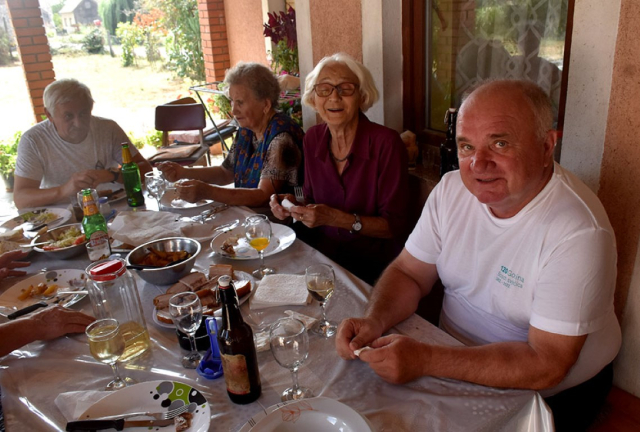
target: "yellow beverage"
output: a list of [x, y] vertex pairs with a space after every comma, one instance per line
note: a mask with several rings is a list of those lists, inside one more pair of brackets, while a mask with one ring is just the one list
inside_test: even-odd
[[270, 241], [268, 238], [264, 237], [260, 237], [258, 238], [253, 239], [250, 241], [250, 245], [255, 249], [259, 251], [263, 250], [269, 245]]
[[120, 357], [119, 361], [127, 361], [142, 354], [150, 348], [150, 343], [148, 331], [139, 324], [133, 321], [129, 321], [120, 325], [120, 333], [125, 342], [125, 347], [124, 351]]
[[[106, 364], [113, 364], [119, 359], [125, 348], [125, 345], [122, 337], [114, 331], [117, 327], [116, 325], [105, 325], [107, 326], [97, 327], [91, 330], [89, 334], [89, 345], [92, 356], [97, 360]], [[109, 333], [113, 332], [110, 338]]]
[[307, 288], [310, 294], [317, 300], [321, 302], [329, 299], [332, 295], [334, 291], [334, 284], [333, 280], [319, 278], [312, 280], [307, 281]]

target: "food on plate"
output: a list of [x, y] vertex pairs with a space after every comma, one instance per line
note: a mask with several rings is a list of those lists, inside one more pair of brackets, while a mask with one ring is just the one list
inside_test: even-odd
[[78, 226], [73, 226], [65, 230], [61, 233], [55, 241], [42, 247], [43, 250], [47, 251], [51, 251], [59, 249], [82, 244], [86, 242], [85, 236], [80, 230]]
[[20, 241], [24, 239], [24, 235], [23, 230], [22, 228], [16, 228], [16, 229], [4, 231], [5, 232], [0, 233], [0, 240], [7, 241], [11, 241], [16, 242]]
[[37, 211], [39, 212], [32, 211], [21, 214], [20, 216], [25, 223], [30, 223], [34, 225], [44, 224], [54, 220], [58, 218], [56, 214], [48, 210], [44, 211]]
[[229, 255], [235, 255], [235, 251], [234, 248], [238, 243], [240, 237], [238, 236], [229, 236], [223, 243], [220, 247], [222, 251]]
[[176, 428], [176, 432], [180, 432], [188, 430], [191, 426], [191, 423], [193, 418], [193, 414], [187, 412], [174, 417], [174, 423]]
[[20, 244], [14, 241], [2, 240], [0, 240], [0, 255], [6, 252], [12, 251], [15, 250], [20, 249]]
[[[203, 272], [193, 272], [179, 280], [178, 282], [167, 289], [166, 293], [155, 297], [153, 301], [156, 309], [156, 316], [159, 321], [165, 323], [172, 324], [171, 316], [168, 311], [169, 301], [173, 295], [182, 292], [193, 291], [199, 296], [203, 309], [203, 314], [208, 315], [212, 315], [215, 310], [219, 309], [220, 305], [217, 300], [216, 290], [218, 278], [223, 275], [228, 275], [234, 278], [233, 266], [225, 264], [217, 264], [210, 266], [208, 278]], [[233, 280], [234, 285], [239, 298], [243, 297], [251, 292], [251, 282], [248, 280]]]
[[150, 247], [146, 249], [150, 252], [144, 256], [139, 262], [133, 264], [157, 267], [164, 267], [172, 264], [178, 261], [183, 261], [191, 256], [189, 252], [185, 251], [172, 251], [174, 252], [163, 251]]
[[42, 297], [53, 296], [56, 292], [58, 288], [58, 284], [53, 284], [49, 285], [45, 283], [40, 283], [35, 286], [30, 284], [28, 287], [21, 290], [21, 294], [18, 296], [18, 300], [23, 301], [29, 298], [36, 297]]

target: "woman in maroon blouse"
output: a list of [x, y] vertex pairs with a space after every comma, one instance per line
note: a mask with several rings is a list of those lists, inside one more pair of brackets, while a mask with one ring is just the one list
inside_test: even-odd
[[291, 216], [310, 229], [298, 231], [301, 238], [367, 282], [373, 283], [385, 267], [402, 250], [408, 229], [405, 222], [407, 213], [408, 191], [407, 155], [404, 145], [396, 131], [370, 121], [363, 113], [378, 100], [378, 93], [370, 72], [360, 63], [342, 52], [322, 59], [306, 79], [303, 102], [315, 109], [325, 123], [311, 127], [304, 137], [304, 187], [305, 203], [296, 202], [293, 196], [285, 196], [296, 205], [286, 210], [279, 201], [285, 197], [272, 195], [270, 203], [273, 214], [281, 220]]

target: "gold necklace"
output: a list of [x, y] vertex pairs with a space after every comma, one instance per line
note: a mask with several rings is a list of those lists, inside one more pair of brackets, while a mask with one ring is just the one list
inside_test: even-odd
[[335, 161], [340, 163], [346, 161], [350, 155], [348, 154], [343, 158], [340, 159], [335, 156], [332, 150], [332, 147], [330, 143], [329, 147], [329, 151], [331, 156]]

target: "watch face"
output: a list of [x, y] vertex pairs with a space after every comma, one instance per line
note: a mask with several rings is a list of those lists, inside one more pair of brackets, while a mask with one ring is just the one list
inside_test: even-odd
[[359, 222], [355, 222], [352, 227], [352, 230], [356, 232], [359, 232], [362, 228], [362, 224]]

